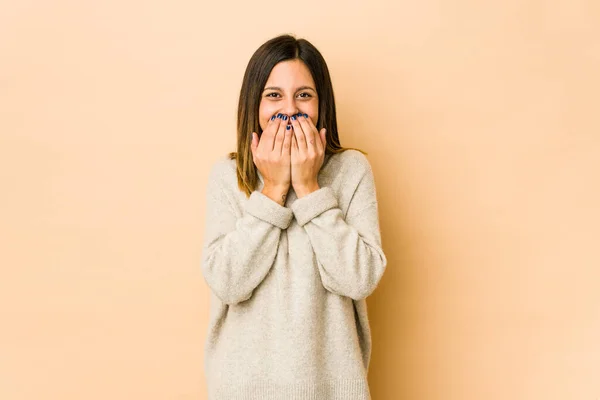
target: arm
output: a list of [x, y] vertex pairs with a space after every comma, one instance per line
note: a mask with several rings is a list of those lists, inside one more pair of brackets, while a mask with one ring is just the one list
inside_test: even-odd
[[218, 169], [213, 168], [209, 177], [206, 196], [206, 220], [204, 242], [202, 253], [202, 272], [207, 284], [217, 297], [226, 304], [232, 305], [249, 299], [256, 288], [263, 280], [268, 273], [275, 259], [282, 230], [288, 227], [293, 217], [292, 210], [282, 206], [261, 192], [255, 190], [244, 205], [243, 215], [237, 215], [220, 183]]
[[316, 257], [323, 286], [333, 293], [359, 300], [368, 297], [377, 286], [386, 268], [387, 260], [382, 250], [378, 216], [378, 206], [375, 189], [374, 178], [369, 164], [366, 169], [350, 202], [345, 219], [332, 187], [323, 187], [295, 201], [291, 207], [299, 225], [303, 226], [308, 235]]

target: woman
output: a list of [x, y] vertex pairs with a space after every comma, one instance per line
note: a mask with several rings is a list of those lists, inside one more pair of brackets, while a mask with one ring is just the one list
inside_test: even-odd
[[359, 150], [341, 147], [338, 136], [333, 88], [326, 63], [318, 50], [306, 40], [284, 35], [267, 41], [251, 57], [244, 76], [239, 101], [237, 127], [237, 151], [219, 159], [212, 167], [208, 178], [205, 238], [202, 259], [202, 272], [210, 291], [210, 319], [205, 347], [205, 370], [210, 400], [257, 399], [370, 400], [367, 376], [371, 352], [371, 340], [366, 301], [380, 281], [387, 263], [381, 244], [374, 177], [366, 156]]

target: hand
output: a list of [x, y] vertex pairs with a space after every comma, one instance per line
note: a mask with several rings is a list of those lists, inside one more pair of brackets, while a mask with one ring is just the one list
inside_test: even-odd
[[311, 119], [304, 114], [297, 114], [292, 117], [293, 134], [291, 148], [291, 183], [298, 197], [299, 198], [312, 192], [319, 189], [317, 177], [324, 161], [326, 142], [326, 129], [324, 128], [319, 132]]
[[291, 185], [291, 178], [291, 130], [286, 130], [287, 122], [282, 114], [278, 114], [280, 117], [271, 118], [268, 123], [259, 140], [257, 133], [252, 131], [252, 138], [251, 149], [254, 162], [263, 177], [265, 187], [274, 188], [281, 190], [285, 189], [285, 194]]

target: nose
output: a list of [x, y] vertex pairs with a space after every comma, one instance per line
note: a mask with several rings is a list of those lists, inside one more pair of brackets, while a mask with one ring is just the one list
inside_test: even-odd
[[294, 98], [290, 98], [286, 99], [282, 109], [280, 112], [283, 114], [285, 114], [289, 117], [292, 117], [291, 116], [299, 113], [299, 108], [298, 110], [297, 104]]

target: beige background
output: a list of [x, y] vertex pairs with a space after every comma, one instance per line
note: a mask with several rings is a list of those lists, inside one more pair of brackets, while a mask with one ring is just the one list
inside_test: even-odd
[[202, 363], [209, 294], [199, 267], [204, 218], [204, 190], [209, 166], [218, 157], [234, 149], [236, 104], [243, 73], [251, 53], [264, 41], [283, 32], [309, 38], [325, 55], [334, 81], [342, 144], [367, 150], [377, 181], [383, 244], [390, 263], [378, 290], [368, 299], [374, 342], [370, 382], [374, 400], [600, 399], [600, 4], [596, 1], [375, 1], [278, 3], [272, 2], [160, 2], [125, 0], [100, 2], [5, 0], [0, 7], [0, 400], [42, 399], [206, 399]]

